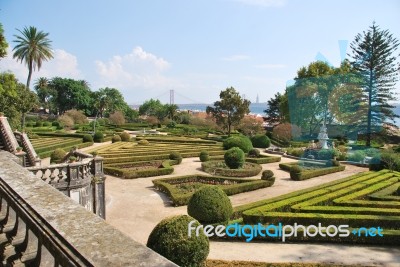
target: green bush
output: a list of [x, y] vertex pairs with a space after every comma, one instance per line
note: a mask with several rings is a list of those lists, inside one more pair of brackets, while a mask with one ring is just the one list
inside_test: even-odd
[[222, 161], [210, 161], [206, 162], [202, 162], [202, 170], [206, 172], [214, 175], [218, 175], [228, 177], [249, 177], [258, 175], [261, 172], [262, 168], [259, 164], [253, 163], [248, 162], [244, 163], [243, 168], [239, 169], [231, 169]]
[[179, 165], [182, 161], [182, 156], [179, 152], [175, 152], [175, 151], [171, 153], [170, 152], [169, 158], [170, 160], [174, 160], [178, 162]]
[[[296, 167], [296, 165], [291, 168], [290, 172], [290, 176], [292, 180], [299, 181], [309, 179], [315, 177], [324, 175], [336, 172], [343, 171], [345, 168], [345, 166], [329, 167], [308, 170], [306, 169], [302, 170], [300, 167]], [[297, 169], [300, 168], [300, 171]]]
[[257, 158], [252, 158], [250, 157], [246, 158], [246, 162], [256, 163], [259, 164], [265, 164], [270, 163], [277, 162], [281, 161], [281, 157], [279, 156], [269, 156], [261, 155]]
[[97, 132], [95, 133], [93, 138], [94, 142], [99, 143], [103, 142], [104, 138], [104, 134], [101, 132]]
[[296, 173], [301, 173], [302, 169], [299, 165], [293, 165], [295, 166], [291, 166], [290, 169], [291, 174], [292, 172], [298, 174]]
[[52, 126], [59, 127], [61, 126], [59, 122], [57, 121], [53, 121], [51, 124]]
[[248, 152], [248, 156], [254, 158], [258, 158], [260, 155], [260, 151], [258, 149], [254, 148], [252, 149]]
[[201, 162], [205, 162], [209, 160], [209, 152], [207, 151], [201, 151], [199, 157]]
[[334, 155], [334, 151], [331, 149], [322, 149], [318, 151], [318, 159], [321, 160], [328, 160], [333, 159]]
[[46, 122], [43, 122], [43, 126], [46, 127], [52, 126], [52, 123], [48, 121], [44, 121]]
[[130, 135], [129, 133], [125, 132], [124, 132], [119, 135], [121, 140], [121, 141], [126, 142], [130, 141], [131, 136]]
[[216, 186], [204, 186], [194, 193], [189, 202], [187, 208], [188, 214], [196, 219], [200, 222], [205, 224], [226, 223], [230, 218], [233, 212], [232, 206], [230, 200], [224, 191], [220, 188]]
[[[164, 219], [159, 223], [156, 226], [152, 231], [147, 242], [147, 246], [151, 249], [180, 266], [188, 266], [197, 267], [204, 266], [205, 261], [209, 253], [209, 242], [208, 238], [201, 230], [199, 236], [188, 236], [188, 226], [191, 221], [195, 221], [191, 226], [196, 227], [200, 225], [200, 224], [191, 217], [186, 215], [179, 215]], [[194, 231], [191, 235], [195, 235]]]
[[149, 145], [149, 141], [148, 141], [144, 139], [140, 140], [138, 142], [139, 145]]
[[291, 155], [295, 157], [300, 157], [304, 154], [304, 150], [300, 148], [294, 149], [292, 148], [287, 150], [287, 154]]
[[362, 151], [356, 151], [353, 153], [347, 154], [347, 159], [348, 161], [359, 162], [363, 161], [365, 157], [365, 153]]
[[251, 140], [253, 147], [262, 148], [268, 148], [270, 145], [270, 140], [267, 136], [263, 134], [258, 134], [260, 135], [256, 135], [252, 137], [251, 136]]
[[234, 147], [225, 152], [224, 157], [225, 163], [229, 168], [234, 169], [238, 169], [242, 167], [245, 161], [245, 155], [243, 151], [239, 148], [238, 147]]
[[388, 153], [386, 152], [376, 156], [371, 159], [369, 167], [370, 170], [378, 171], [383, 169], [387, 169], [391, 170], [398, 171], [400, 172], [400, 156], [396, 153]]
[[83, 137], [83, 143], [92, 142], [93, 142], [93, 139], [91, 135], [87, 134], [86, 133]]
[[270, 170], [264, 170], [262, 173], [262, 179], [264, 180], [268, 180], [266, 179], [270, 178], [274, 176], [274, 173]]
[[53, 163], [60, 163], [62, 159], [66, 156], [66, 152], [62, 149], [58, 148], [56, 149], [51, 153], [50, 158], [50, 162]]
[[43, 122], [39, 121], [37, 121], [35, 125], [35, 127], [43, 127]]
[[112, 143], [120, 142], [121, 141], [121, 137], [119, 135], [115, 135], [113, 136], [111, 142], [112, 140]]
[[236, 147], [237, 147], [244, 151], [242, 152], [248, 153], [253, 147], [252, 143], [251, 143], [250, 139], [244, 136], [233, 136], [228, 138], [223, 141], [223, 146], [225, 150], [227, 150], [231, 148]]

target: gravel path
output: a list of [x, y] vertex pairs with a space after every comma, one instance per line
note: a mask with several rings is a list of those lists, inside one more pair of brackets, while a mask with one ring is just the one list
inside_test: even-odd
[[[400, 248], [394, 248], [324, 244], [301, 244], [225, 242], [218, 242], [212, 241], [209, 258], [213, 259], [234, 260], [248, 260], [266, 262], [320, 262], [344, 264], [354, 264], [384, 266], [395, 266], [400, 260]], [[152, 188], [152, 178], [142, 178], [131, 180], [126, 180], [109, 176], [106, 181], [107, 213], [107, 222], [141, 243], [146, 244], [148, 236], [155, 225], [165, 217], [181, 214], [187, 214], [186, 207], [171, 207], [168, 197]], [[234, 206], [269, 198], [343, 178], [367, 170], [363, 168], [347, 165], [345, 171], [314, 178], [303, 181], [292, 181], [288, 173], [279, 169], [279, 163], [263, 164], [263, 169], [270, 169], [275, 173], [276, 181], [272, 187], [239, 194], [230, 197]], [[201, 171], [201, 162], [196, 158], [187, 158], [179, 165], [175, 167], [174, 173], [163, 177], [168, 177], [195, 174], [208, 175]], [[288, 158], [282, 158], [282, 162], [291, 162], [296, 161]]]

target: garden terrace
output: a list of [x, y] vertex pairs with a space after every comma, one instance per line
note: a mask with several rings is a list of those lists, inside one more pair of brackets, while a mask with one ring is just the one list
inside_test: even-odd
[[117, 142], [95, 150], [97, 152], [104, 158], [106, 164], [122, 163], [126, 162], [147, 161], [168, 159], [171, 152], [179, 152], [184, 158], [191, 157], [198, 157], [201, 150], [205, 150], [208, 151], [210, 155], [223, 155], [224, 151], [220, 144], [196, 144], [176, 143], [156, 141], [150, 141], [149, 145], [142, 145], [132, 142]]
[[393, 245], [400, 245], [400, 199], [394, 195], [394, 189], [400, 182], [400, 173], [383, 170], [378, 172], [365, 172], [332, 182], [281, 196], [236, 207], [234, 216], [238, 221], [247, 224], [267, 223], [279, 224], [292, 224], [297, 223], [307, 226], [313, 224], [332, 225], [348, 225], [352, 228], [369, 227], [383, 227], [383, 237], [359, 237], [351, 234], [347, 237], [322, 238], [318, 237], [306, 238], [301, 234], [287, 241], [298, 241], [302, 240], [309, 241], [362, 243]]
[[154, 176], [167, 175], [173, 173], [174, 169], [172, 166], [178, 164], [178, 162], [173, 160], [167, 160], [163, 161], [144, 161], [127, 163], [121, 163], [109, 164], [104, 166], [104, 172], [107, 174], [127, 179], [130, 179], [144, 177], [150, 177]]
[[191, 197], [199, 188], [205, 185], [210, 185], [219, 186], [228, 195], [232, 195], [244, 192], [251, 191], [271, 186], [271, 182], [258, 179], [246, 179], [246, 180], [234, 178], [227, 178], [214, 176], [192, 175], [175, 177], [170, 178], [156, 179], [152, 181], [156, 189], [167, 194], [171, 199], [175, 206], [187, 205]]
[[52, 152], [56, 149], [59, 148], [63, 149], [67, 151], [74, 147], [81, 148], [89, 146], [93, 144], [91, 142], [83, 143], [83, 139], [79, 136], [75, 137], [54, 137], [42, 136], [38, 138], [31, 139], [31, 142], [37, 154], [42, 158], [49, 157]]

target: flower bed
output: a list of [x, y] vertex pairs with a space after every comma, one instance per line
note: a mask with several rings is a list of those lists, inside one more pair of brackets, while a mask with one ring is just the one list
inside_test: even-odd
[[231, 169], [227, 167], [224, 161], [210, 161], [206, 162], [202, 162], [202, 170], [208, 173], [215, 175], [230, 177], [249, 177], [258, 175], [261, 172], [262, 168], [259, 164], [246, 162], [242, 168], [240, 169]]

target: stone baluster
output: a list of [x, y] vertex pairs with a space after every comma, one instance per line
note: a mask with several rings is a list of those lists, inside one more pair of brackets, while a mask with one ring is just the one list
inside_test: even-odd
[[93, 209], [94, 207], [94, 212], [100, 217], [104, 219], [106, 218], [105, 201], [105, 176], [103, 172], [103, 158], [98, 156], [95, 156], [92, 162], [92, 166], [91, 168], [94, 175], [92, 186], [94, 199], [94, 204]]

